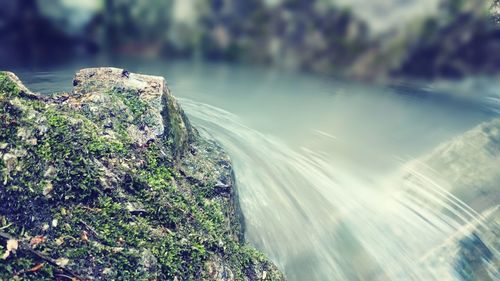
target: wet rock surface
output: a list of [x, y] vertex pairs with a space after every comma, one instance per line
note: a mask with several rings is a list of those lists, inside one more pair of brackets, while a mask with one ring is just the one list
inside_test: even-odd
[[498, 255], [500, 228], [500, 208], [497, 206], [483, 212], [480, 219], [469, 223], [462, 228], [454, 235], [430, 252], [424, 261], [437, 267], [447, 268], [447, 262], [451, 261], [454, 275], [457, 280], [470, 281], [474, 280], [481, 281], [499, 280], [500, 276], [500, 260]]
[[[478, 211], [483, 211], [488, 208], [496, 206], [500, 200], [500, 191], [498, 188], [498, 184], [500, 177], [498, 170], [500, 166], [500, 119], [494, 119], [490, 121], [483, 123], [461, 135], [460, 135], [449, 141], [442, 144], [436, 148], [430, 153], [409, 164], [413, 167], [427, 177], [436, 179], [437, 184], [457, 197], [465, 203]], [[409, 176], [408, 180], [416, 182], [423, 180], [425, 177], [416, 178], [418, 177]]]
[[432, 192], [441, 193], [446, 201], [441, 199], [433, 200], [428, 197], [424, 197], [427, 205], [441, 212], [443, 216], [460, 221], [461, 225], [445, 240], [422, 257], [420, 261], [423, 265], [435, 268], [436, 274], [440, 274], [439, 279], [448, 280], [450, 266], [452, 270], [453, 279], [468, 281], [476, 280], [481, 281], [498, 280], [500, 276], [499, 266], [500, 262], [498, 251], [500, 244], [500, 208], [498, 204], [500, 196], [498, 185], [500, 178], [498, 171], [500, 166], [500, 119], [496, 118], [481, 124], [460, 135], [438, 146], [428, 154], [409, 163], [405, 168], [407, 172], [402, 183], [405, 192], [419, 198], [418, 188], [430, 185]]
[[[30, 92], [13, 73], [0, 73], [0, 196], [0, 253], [9, 252], [8, 257], [0, 261], [0, 279], [18, 278], [29, 280], [49, 280], [69, 278], [92, 280], [284, 280], [283, 276], [274, 265], [261, 254], [245, 244], [242, 238], [243, 227], [237, 203], [230, 159], [217, 144], [203, 138], [191, 124], [169, 91], [164, 78], [137, 74], [115, 68], [95, 68], [78, 71], [73, 81], [73, 92], [45, 96]], [[17, 251], [9, 249], [8, 241], [16, 241], [19, 245]]]

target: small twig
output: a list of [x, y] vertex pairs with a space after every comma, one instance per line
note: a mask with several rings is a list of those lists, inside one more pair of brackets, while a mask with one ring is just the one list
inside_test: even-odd
[[70, 280], [74, 280], [74, 277], [68, 276], [69, 275], [60, 274], [56, 274], [57, 277], [62, 277], [66, 278]]
[[44, 254], [32, 249], [27, 245], [21, 241], [18, 240], [6, 233], [2, 232], [0, 232], [0, 237], [6, 240], [13, 239], [17, 240], [20, 246], [17, 250], [25, 251], [43, 260], [49, 264], [55, 267], [59, 268], [65, 273], [77, 279], [83, 281], [88, 279], [81, 277], [66, 267], [64, 266], [58, 265], [56, 261], [53, 259], [44, 255]]
[[12, 225], [12, 223], [10, 223], [2, 227], [0, 227], [0, 230], [6, 229]]
[[100, 236], [97, 231], [88, 224], [82, 220], [80, 219], [79, 218], [79, 222], [82, 224], [90, 231], [94, 234], [96, 238], [100, 239]]
[[78, 206], [89, 211], [94, 212], [101, 212], [101, 209], [97, 208], [89, 208], [91, 207], [80, 205], [82, 206]]
[[110, 247], [114, 247], [111, 245], [107, 242], [105, 240], [96, 230], [84, 221], [80, 219], [78, 221], [84, 226], [93, 234], [95, 239], [101, 244]]
[[27, 269], [22, 270], [14, 273], [14, 276], [17, 276], [25, 274], [30, 273], [36, 272], [40, 270], [44, 267], [45, 263], [39, 263], [34, 266], [34, 267]]

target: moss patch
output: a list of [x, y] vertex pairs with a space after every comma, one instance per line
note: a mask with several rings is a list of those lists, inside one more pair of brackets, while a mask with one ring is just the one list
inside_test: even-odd
[[[139, 145], [128, 128], [135, 126], [137, 132], [142, 132], [140, 126], [153, 108], [146, 102], [140, 99], [135, 90], [125, 89], [101, 93], [103, 102], [96, 110], [95, 104], [86, 103], [86, 94], [62, 103], [57, 96], [49, 98], [19, 97], [19, 86], [5, 74], [0, 74], [0, 122], [3, 129], [0, 133], [0, 229], [53, 260], [64, 260], [66, 268], [84, 278], [99, 278], [105, 280], [185, 280], [214, 279], [221, 274], [220, 267], [236, 280], [255, 280], [263, 276], [269, 279], [282, 279], [281, 275], [266, 258], [237, 239], [234, 207], [230, 196], [215, 192], [213, 175], [222, 173], [213, 166], [221, 161], [216, 154], [209, 160], [206, 155], [186, 157], [183, 163], [172, 161], [176, 143], [163, 136], [154, 137]], [[52, 280], [66, 276], [62, 270], [22, 249], [0, 261], [0, 279], [39, 280]], [[218, 150], [194, 135], [192, 145], [214, 152]], [[199, 181], [187, 175], [186, 169], [201, 174]], [[171, 132], [172, 122], [181, 122], [173, 118], [167, 124], [166, 133]], [[0, 238], [0, 254], [5, 251], [5, 242]], [[44, 238], [38, 244], [31, 243], [36, 236]], [[34, 272], [28, 271], [39, 264], [44, 264]], [[177, 110], [172, 104], [168, 104], [169, 110]]]

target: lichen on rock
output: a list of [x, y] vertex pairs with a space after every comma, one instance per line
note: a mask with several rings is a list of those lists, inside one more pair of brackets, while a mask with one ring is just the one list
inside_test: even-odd
[[236, 200], [231, 164], [228, 157], [216, 143], [203, 139], [189, 121], [171, 94], [163, 78], [137, 74], [114, 68], [92, 68], [79, 71], [73, 81], [73, 92], [45, 96], [30, 92], [13, 73], [0, 72], [0, 232], [0, 254], [5, 253], [7, 240], [14, 239], [19, 242], [19, 249], [0, 262], [0, 279], [51, 280], [67, 277], [89, 280], [284, 280], [283, 276], [275, 266], [261, 254], [245, 244], [242, 238], [243, 229]]

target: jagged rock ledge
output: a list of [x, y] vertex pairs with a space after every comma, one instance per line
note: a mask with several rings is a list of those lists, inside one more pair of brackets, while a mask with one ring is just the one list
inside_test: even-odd
[[277, 268], [261, 254], [244, 243], [229, 158], [218, 145], [199, 136], [169, 91], [163, 78], [136, 74], [118, 68], [93, 68], [79, 71], [73, 80], [74, 90], [70, 93], [40, 95], [29, 91], [12, 72], [0, 72], [0, 246], [0, 279], [5, 280], [17, 276], [21, 279], [49, 280], [69, 278], [88, 280], [285, 280]]

